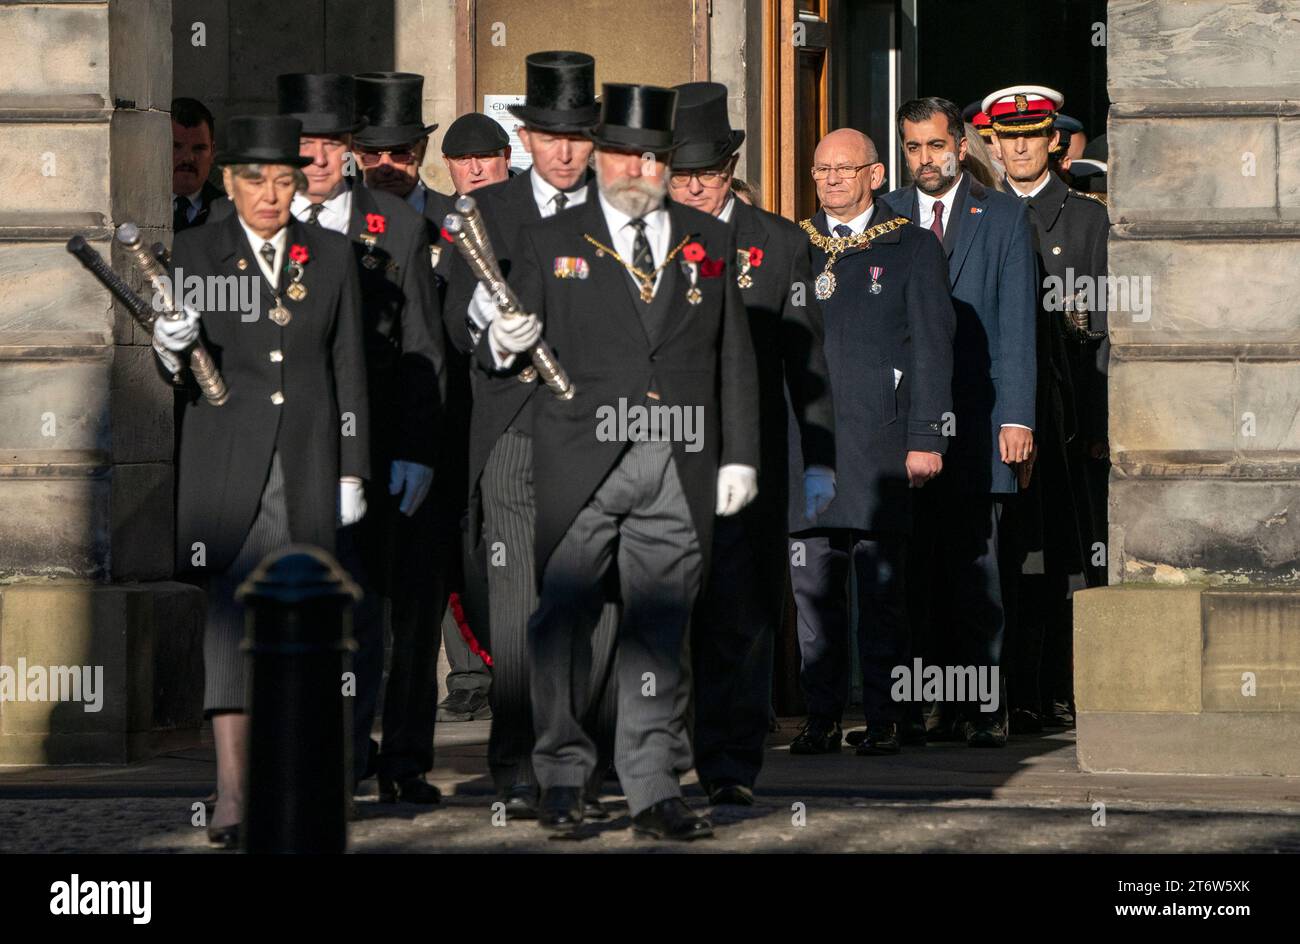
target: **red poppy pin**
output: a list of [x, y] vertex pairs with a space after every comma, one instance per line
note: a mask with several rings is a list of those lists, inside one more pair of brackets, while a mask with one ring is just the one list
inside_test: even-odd
[[309, 253], [306, 246], [298, 244], [293, 244], [290, 249], [289, 256], [292, 261], [300, 265], [306, 263], [309, 258]]
[[440, 229], [440, 233], [442, 238], [449, 243], [454, 243], [455, 241], [450, 233], [449, 233], [445, 227]]
[[763, 259], [763, 250], [758, 247], [750, 247], [748, 251], [748, 262], [751, 267], [760, 267]]
[[376, 234], [381, 234], [385, 232], [386, 228], [386, 221], [384, 215], [371, 213], [366, 215], [367, 228], [369, 233]]
[[723, 274], [725, 267], [725, 262], [722, 258], [712, 259], [706, 257], [700, 263], [700, 276], [703, 278], [716, 278]]
[[695, 263], [700, 263], [706, 260], [706, 253], [704, 247], [698, 242], [693, 241], [687, 244], [682, 251], [683, 256], [687, 261]]

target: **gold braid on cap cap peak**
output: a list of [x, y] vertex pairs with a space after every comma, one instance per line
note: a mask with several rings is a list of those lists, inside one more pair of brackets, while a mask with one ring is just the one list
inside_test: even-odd
[[1010, 125], [1004, 124], [996, 120], [992, 121], [992, 127], [998, 134], [1009, 134], [1024, 133], [1041, 130], [1048, 128], [1053, 124], [1057, 116], [1053, 114], [1033, 123]]

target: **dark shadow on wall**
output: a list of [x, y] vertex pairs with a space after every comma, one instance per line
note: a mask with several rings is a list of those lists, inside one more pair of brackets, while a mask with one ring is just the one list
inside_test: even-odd
[[261, 0], [173, 0], [173, 97], [194, 97], [208, 106], [216, 120], [217, 151], [230, 115], [272, 113], [275, 109], [275, 77], [280, 73], [392, 71], [395, 61], [395, 12], [392, 0], [286, 0], [270, 5]]

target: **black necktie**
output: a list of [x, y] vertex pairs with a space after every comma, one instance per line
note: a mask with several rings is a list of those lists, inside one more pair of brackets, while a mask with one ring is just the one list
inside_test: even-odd
[[638, 231], [633, 244], [633, 256], [632, 265], [648, 276], [654, 272], [655, 266], [654, 258], [649, 244], [645, 234], [646, 223], [644, 219], [636, 218], [629, 223]]
[[185, 229], [189, 224], [188, 212], [189, 202], [187, 198], [179, 196], [174, 199], [174, 210], [173, 227], [174, 231], [179, 231]]
[[269, 269], [274, 272], [276, 253], [275, 246], [269, 242], [265, 242], [259, 251], [261, 255], [266, 262]]
[[319, 221], [319, 217], [324, 208], [324, 202], [310, 204], [308, 212], [308, 224], [320, 225]]
[[852, 235], [852, 230], [847, 224], [839, 224], [834, 227], [834, 231], [837, 236], [844, 238]]
[[562, 192], [558, 192], [553, 199], [557, 214], [562, 211], [566, 208], [569, 199], [566, 194]]

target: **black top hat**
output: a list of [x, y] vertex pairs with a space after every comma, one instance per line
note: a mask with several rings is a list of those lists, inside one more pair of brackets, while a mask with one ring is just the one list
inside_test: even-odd
[[449, 127], [443, 137], [442, 152], [446, 157], [458, 157], [476, 154], [484, 154], [500, 150], [508, 146], [510, 142], [509, 136], [499, 123], [482, 113], [471, 112], [457, 118]]
[[302, 124], [298, 119], [281, 115], [238, 116], [230, 118], [222, 139], [224, 149], [213, 158], [218, 165], [245, 164], [278, 164], [301, 168], [311, 163], [311, 158], [300, 156], [299, 139], [302, 133]]
[[587, 133], [599, 147], [663, 153], [674, 151], [673, 128], [678, 93], [674, 89], [645, 85], [605, 83], [602, 88], [599, 123]]
[[280, 74], [276, 79], [278, 114], [298, 119], [302, 125], [302, 135], [324, 135], [354, 133], [365, 125], [364, 119], [358, 121], [355, 104], [355, 81], [350, 75], [319, 73]]
[[678, 99], [674, 132], [674, 142], [678, 149], [673, 153], [672, 164], [675, 169], [697, 169], [715, 166], [736, 152], [745, 137], [745, 131], [731, 129], [727, 106], [727, 88], [723, 85], [711, 82], [694, 82], [676, 86]]
[[376, 72], [356, 74], [356, 97], [358, 114], [366, 119], [367, 124], [355, 137], [356, 144], [371, 147], [391, 147], [411, 144], [437, 130], [438, 124], [424, 125], [422, 118], [422, 92], [424, 77], [418, 74], [390, 72]]
[[599, 119], [599, 106], [595, 99], [594, 86], [595, 60], [589, 54], [569, 51], [544, 51], [526, 56], [526, 104], [508, 106], [508, 111], [527, 125], [548, 131], [563, 133], [576, 133], [588, 130]]

